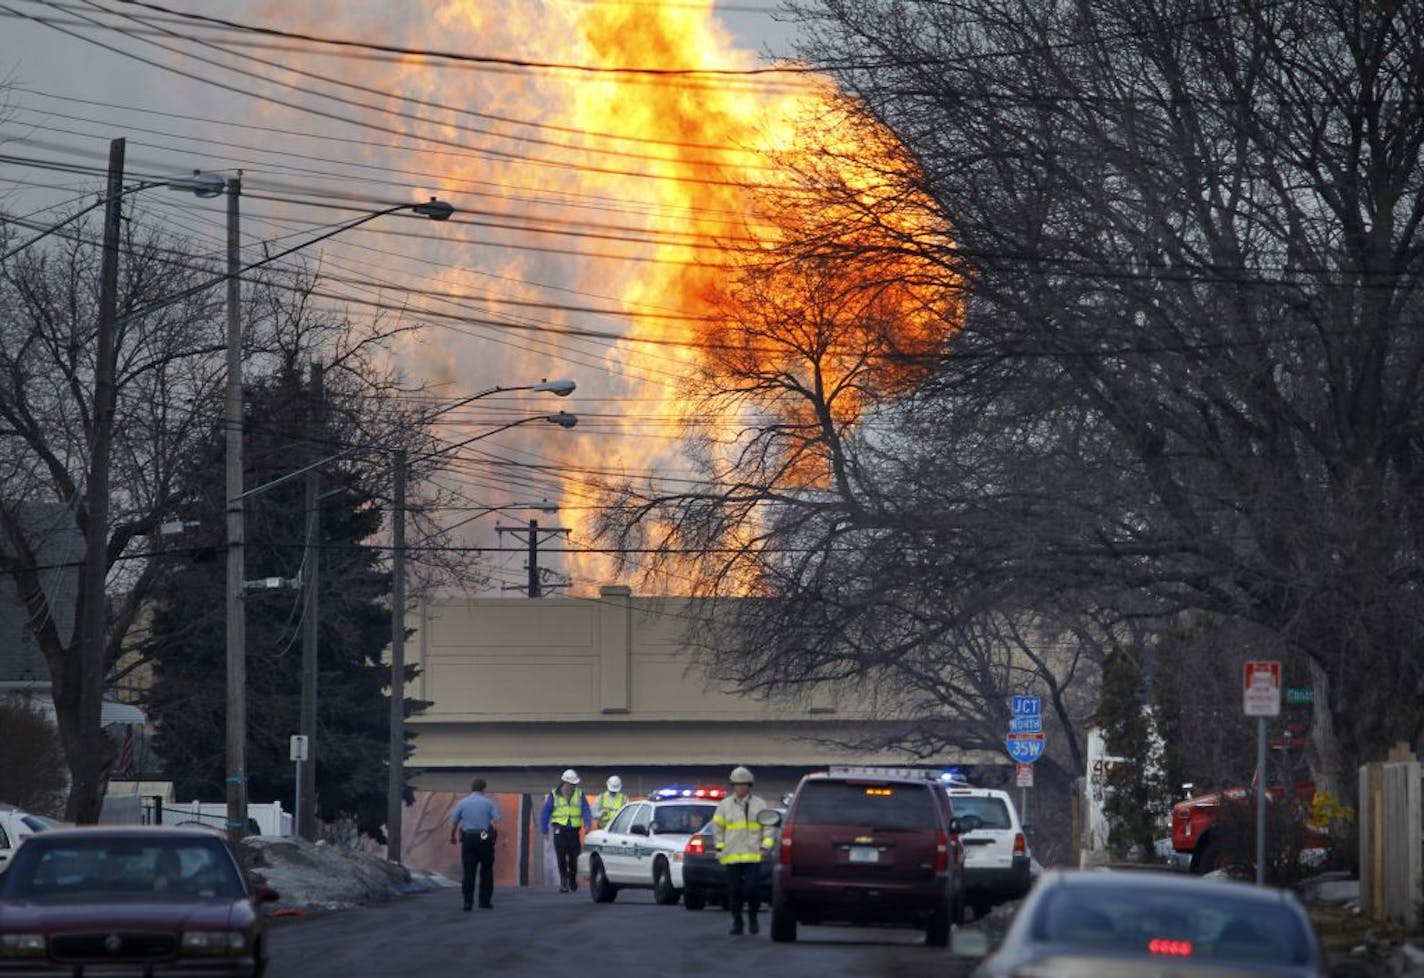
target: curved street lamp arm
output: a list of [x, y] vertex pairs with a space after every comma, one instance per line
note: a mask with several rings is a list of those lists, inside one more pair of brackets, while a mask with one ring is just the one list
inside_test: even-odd
[[577, 416], [564, 412], [554, 415], [538, 415], [524, 418], [507, 423], [415, 458], [410, 461], [427, 461], [453, 452], [470, 444], [514, 427], [537, 421], [545, 421], [566, 428], [573, 428], [577, 423]]
[[233, 272], [217, 276], [148, 305], [129, 312], [116, 321], [122, 323], [165, 307], [251, 271], [270, 264], [298, 251], [379, 218], [403, 210], [413, 210], [435, 220], [444, 220], [448, 216], [448, 212], [442, 211], [446, 217], [441, 217], [431, 212], [431, 208], [442, 202], [433, 200], [429, 203], [413, 204], [401, 204], [370, 213], [240, 268]]

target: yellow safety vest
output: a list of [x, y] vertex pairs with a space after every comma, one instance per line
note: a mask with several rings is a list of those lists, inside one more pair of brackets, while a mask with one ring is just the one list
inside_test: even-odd
[[575, 789], [567, 798], [556, 788], [551, 792], [553, 803], [550, 819], [551, 824], [564, 825], [578, 827], [582, 827], [582, 808], [584, 801], [582, 793]]
[[615, 794], [605, 791], [599, 797], [598, 801], [600, 821], [606, 822], [627, 804], [627, 795], [622, 792]]

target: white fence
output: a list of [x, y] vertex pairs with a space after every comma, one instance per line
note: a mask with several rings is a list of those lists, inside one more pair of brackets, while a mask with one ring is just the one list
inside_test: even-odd
[[1395, 748], [1386, 762], [1369, 764], [1359, 769], [1359, 797], [1358, 818], [1361, 874], [1360, 887], [1362, 911], [1375, 920], [1386, 920], [1410, 927], [1424, 926], [1424, 807], [1421, 803], [1421, 765], [1406, 748]]
[[[100, 821], [106, 824], [159, 824], [170, 826], [188, 823], [196, 823], [224, 830], [227, 823], [227, 807], [225, 802], [177, 802], [165, 801], [162, 795], [110, 794], [105, 796]], [[293, 816], [283, 810], [281, 802], [248, 803], [249, 822], [256, 824], [256, 833], [265, 836], [293, 836]]]

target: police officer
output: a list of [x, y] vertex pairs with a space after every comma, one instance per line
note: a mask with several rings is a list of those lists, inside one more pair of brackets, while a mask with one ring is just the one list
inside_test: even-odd
[[479, 906], [483, 909], [492, 909], [494, 859], [497, 831], [494, 824], [501, 818], [497, 804], [484, 794], [486, 779], [475, 777], [471, 783], [471, 792], [456, 804], [448, 818], [451, 824], [450, 843], [455, 845], [458, 833], [461, 847], [463, 909], [469, 912], [472, 908], [477, 873], [479, 886]]
[[606, 828], [618, 811], [627, 804], [628, 798], [622, 791], [622, 782], [619, 776], [615, 775], [608, 778], [606, 784], [606, 790], [599, 795], [595, 801], [594, 808], [594, 815], [600, 828]]
[[759, 823], [758, 816], [769, 807], [765, 801], [751, 794], [754, 778], [752, 772], [744, 766], [737, 766], [729, 774], [732, 792], [719, 803], [712, 818], [715, 845], [719, 860], [727, 871], [727, 905], [732, 915], [731, 935], [743, 934], [743, 904], [748, 908], [747, 927], [753, 935], [759, 932], [758, 915], [760, 905], [759, 885], [764, 854], [770, 852], [773, 842], [768, 828]]
[[581, 829], [592, 823], [592, 814], [587, 799], [579, 789], [580, 777], [571, 767], [563, 772], [559, 784], [549, 793], [540, 815], [542, 830], [547, 838], [551, 833], [560, 880], [560, 892], [577, 891], [577, 858], [581, 848]]

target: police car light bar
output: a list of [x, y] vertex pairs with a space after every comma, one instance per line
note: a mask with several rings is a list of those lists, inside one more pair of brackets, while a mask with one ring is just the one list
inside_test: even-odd
[[669, 786], [653, 791], [649, 796], [655, 800], [664, 800], [679, 797], [713, 800], [718, 800], [726, 796], [725, 789], [714, 787], [691, 787]]

